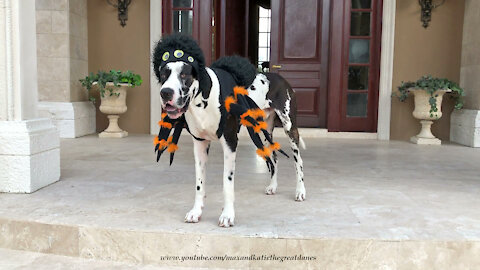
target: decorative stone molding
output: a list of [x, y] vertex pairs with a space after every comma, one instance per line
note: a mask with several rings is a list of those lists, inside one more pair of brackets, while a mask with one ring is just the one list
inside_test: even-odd
[[59, 180], [60, 176], [60, 143], [57, 131], [50, 119], [33, 119], [35, 120], [15, 121], [0, 121], [0, 172], [0, 192], [26, 193], [30, 193]]
[[94, 106], [91, 102], [85, 101], [87, 102], [38, 102], [39, 116], [51, 118], [60, 133], [60, 138], [76, 138], [87, 135], [96, 133], [96, 111]]
[[450, 140], [456, 143], [472, 147], [480, 147], [480, 110], [472, 110], [465, 109], [461, 110], [457, 110], [452, 113], [451, 117]]
[[[159, 129], [157, 123], [161, 118], [161, 109], [160, 90], [160, 86], [154, 72], [152, 68], [150, 68], [150, 134], [157, 134]], [[156, 44], [161, 37], [162, 33], [162, 0], [150, 0], [150, 51], [152, 52], [154, 49]], [[152, 58], [150, 62], [152, 64]]]

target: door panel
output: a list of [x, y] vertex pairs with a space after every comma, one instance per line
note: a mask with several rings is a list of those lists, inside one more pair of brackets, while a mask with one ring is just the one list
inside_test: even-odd
[[211, 27], [212, 21], [212, 0], [162, 0], [162, 32], [165, 34], [170, 34], [176, 32], [181, 32], [185, 34], [192, 35], [194, 39], [198, 42], [203, 51], [207, 65], [211, 64], [212, 52], [212, 31]]
[[288, 80], [292, 87], [296, 91], [298, 111], [297, 119], [299, 126], [310, 127], [326, 127], [327, 101], [327, 78], [329, 26], [329, 18], [330, 0], [271, 0], [272, 15], [271, 34], [271, 48], [270, 71], [278, 73]]

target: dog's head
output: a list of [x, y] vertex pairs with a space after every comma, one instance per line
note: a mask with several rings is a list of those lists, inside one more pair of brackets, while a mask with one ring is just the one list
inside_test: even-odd
[[197, 43], [190, 37], [179, 34], [167, 36], [157, 43], [154, 53], [153, 61], [155, 74], [162, 86], [160, 91], [162, 110], [168, 114], [171, 119], [176, 119], [183, 115], [186, 111], [194, 93], [198, 90], [200, 86], [201, 74], [205, 73], [205, 67], [203, 54]]

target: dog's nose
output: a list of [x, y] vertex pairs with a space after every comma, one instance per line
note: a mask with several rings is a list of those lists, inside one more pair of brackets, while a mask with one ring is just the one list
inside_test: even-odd
[[164, 101], [168, 101], [172, 100], [174, 92], [174, 90], [170, 88], [163, 88], [160, 93], [161, 96]]

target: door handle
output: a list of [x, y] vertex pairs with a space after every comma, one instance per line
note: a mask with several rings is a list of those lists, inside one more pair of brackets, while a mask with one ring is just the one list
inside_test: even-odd
[[272, 68], [275, 69], [281, 69], [282, 67], [282, 65], [272, 65]]

